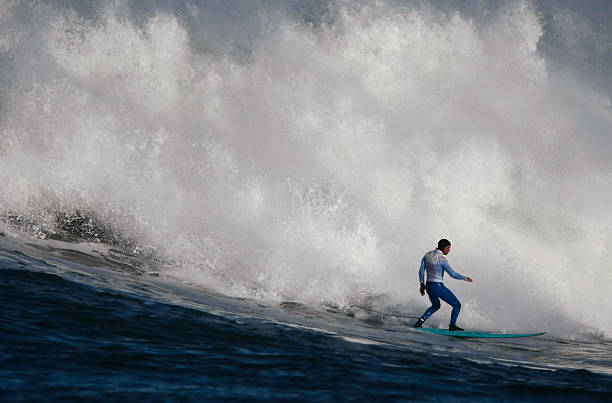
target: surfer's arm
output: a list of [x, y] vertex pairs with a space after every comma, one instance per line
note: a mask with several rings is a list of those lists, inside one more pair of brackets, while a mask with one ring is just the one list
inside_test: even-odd
[[425, 257], [423, 257], [421, 263], [421, 265], [419, 271], [420, 288], [419, 291], [422, 296], [426, 295], [425, 294], [424, 271], [425, 273]]
[[459, 280], [466, 280], [469, 278], [454, 271], [448, 263], [449, 262], [443, 261], [442, 264], [442, 268], [452, 277]]
[[424, 285], [424, 281], [425, 263], [425, 257], [423, 257], [421, 263], [419, 271], [419, 280], [421, 285]]

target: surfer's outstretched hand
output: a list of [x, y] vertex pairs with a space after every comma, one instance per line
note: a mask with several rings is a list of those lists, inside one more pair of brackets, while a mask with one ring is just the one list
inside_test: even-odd
[[469, 277], [467, 277], [466, 280], [468, 282], [473, 282], [473, 280]]

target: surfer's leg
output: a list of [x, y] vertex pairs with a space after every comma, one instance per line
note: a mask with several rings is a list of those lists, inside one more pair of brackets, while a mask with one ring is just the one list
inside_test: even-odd
[[421, 317], [424, 321], [431, 316], [435, 312], [440, 309], [439, 292], [441, 283], [427, 283], [426, 288], [427, 294], [433, 306], [429, 307]]
[[451, 315], [450, 325], [455, 325], [460, 312], [461, 305], [459, 301], [455, 295], [447, 288], [443, 285], [440, 287], [442, 288], [439, 297], [453, 307]]

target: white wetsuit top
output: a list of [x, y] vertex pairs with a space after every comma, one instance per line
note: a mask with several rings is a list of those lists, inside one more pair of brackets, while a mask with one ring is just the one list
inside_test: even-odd
[[467, 279], [467, 277], [455, 272], [448, 263], [447, 259], [439, 248], [426, 253], [422, 259], [419, 274], [420, 283], [424, 283], [424, 272], [427, 271], [427, 282], [435, 282], [442, 283], [443, 281], [444, 271], [448, 272], [450, 276], [456, 279], [463, 280]]

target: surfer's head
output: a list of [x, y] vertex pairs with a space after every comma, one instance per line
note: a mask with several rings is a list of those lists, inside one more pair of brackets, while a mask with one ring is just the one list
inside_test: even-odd
[[449, 253], [451, 246], [451, 242], [446, 239], [440, 239], [438, 242], [438, 244], [437, 249], [438, 249], [443, 252], [444, 255], [447, 255]]

